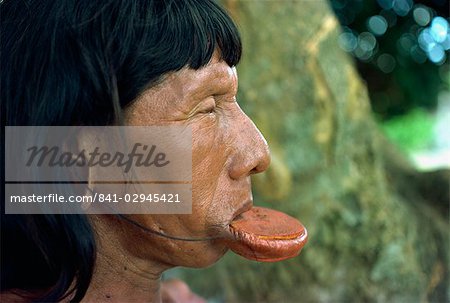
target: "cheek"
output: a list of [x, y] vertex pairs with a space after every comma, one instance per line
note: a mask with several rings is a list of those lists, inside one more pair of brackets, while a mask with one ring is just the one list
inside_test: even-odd
[[220, 135], [216, 126], [215, 123], [207, 125], [200, 123], [192, 127], [193, 138], [192, 151], [192, 172], [193, 190], [200, 190], [200, 194], [205, 194], [207, 190], [211, 191], [217, 184], [217, 180], [224, 168], [227, 158], [224, 152], [220, 150]]
[[219, 220], [223, 220], [223, 213], [229, 213], [222, 203], [228, 183], [227, 178], [227, 166], [229, 155], [229, 150], [224, 142], [224, 132], [216, 123], [211, 126], [200, 126], [192, 129], [194, 135], [193, 139], [192, 162], [193, 202], [193, 214], [203, 221], [206, 225], [217, 224]]

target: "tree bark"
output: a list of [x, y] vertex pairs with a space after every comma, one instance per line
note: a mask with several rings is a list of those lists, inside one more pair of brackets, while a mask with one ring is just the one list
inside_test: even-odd
[[[232, 302], [324, 302], [397, 301], [408, 302], [449, 300], [449, 255], [448, 192], [448, 183], [441, 184], [441, 198], [427, 198], [427, 193], [438, 190], [438, 184], [423, 184], [423, 177], [412, 169], [382, 136], [373, 119], [365, 86], [357, 73], [352, 59], [338, 47], [339, 24], [326, 1], [228, 1], [224, 2], [239, 25], [244, 41], [244, 57], [238, 68], [240, 88], [238, 98], [244, 109], [264, 134], [271, 148], [273, 161], [269, 170], [263, 175], [254, 177], [255, 204], [271, 207], [283, 211], [300, 219], [309, 230], [309, 241], [300, 256], [288, 261], [270, 264], [252, 262], [230, 253], [216, 265], [201, 272], [186, 269], [182, 274], [196, 291], [203, 295], [217, 296]], [[436, 180], [448, 179], [448, 171]]]

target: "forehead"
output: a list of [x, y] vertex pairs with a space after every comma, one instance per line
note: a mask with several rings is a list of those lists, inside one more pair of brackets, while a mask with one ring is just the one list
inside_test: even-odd
[[176, 93], [184, 95], [194, 95], [198, 93], [212, 93], [215, 89], [217, 94], [221, 93], [225, 93], [225, 90], [234, 88], [237, 84], [237, 79], [236, 68], [228, 66], [228, 64], [214, 56], [210, 62], [205, 66], [197, 70], [186, 67], [179, 71], [170, 73], [166, 75], [160, 85], [171, 89]]

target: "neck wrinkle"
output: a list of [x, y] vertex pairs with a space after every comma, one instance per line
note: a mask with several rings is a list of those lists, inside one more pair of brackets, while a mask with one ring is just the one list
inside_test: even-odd
[[110, 303], [135, 302], [153, 302], [157, 303], [161, 302], [160, 286], [162, 273], [171, 267], [155, 261], [141, 259], [131, 254], [123, 246], [116, 232], [105, 231], [104, 225], [98, 222], [92, 222], [95, 228], [97, 244], [97, 259], [91, 284], [82, 302], [106, 302]]

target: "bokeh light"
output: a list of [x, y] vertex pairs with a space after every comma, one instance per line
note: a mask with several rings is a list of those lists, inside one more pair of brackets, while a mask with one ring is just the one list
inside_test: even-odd
[[[431, 110], [436, 106], [438, 91], [450, 88], [450, 0], [329, 0], [344, 30], [338, 40], [340, 48], [352, 55], [356, 60], [357, 66], [368, 86], [374, 111], [380, 115], [380, 119], [388, 119], [394, 116], [403, 114], [415, 106]], [[445, 67], [443, 75], [439, 76], [437, 70]]]
[[373, 51], [376, 45], [377, 41], [375, 37], [372, 33], [368, 32], [364, 32], [358, 35], [358, 45], [362, 50], [366, 52]]
[[413, 60], [417, 63], [422, 64], [426, 62], [427, 58], [427, 56], [425, 52], [417, 45], [416, 45], [412, 47], [410, 51], [410, 54]]
[[341, 33], [338, 39], [339, 46], [344, 50], [348, 52], [351, 52], [355, 50], [358, 44], [357, 39], [357, 38], [353, 32], [349, 31], [343, 31], [345, 32]]
[[443, 62], [444, 61], [446, 56], [443, 47], [439, 44], [434, 44], [429, 50], [427, 53], [429, 60], [433, 62], [438, 64]]
[[386, 54], [381, 54], [377, 59], [377, 65], [382, 72], [387, 73], [391, 73], [394, 69], [396, 65], [396, 61], [394, 57], [392, 55], [385, 53]]
[[397, 15], [402, 16], [406, 16], [412, 8], [413, 6], [413, 1], [411, 0], [377, 0], [378, 3], [383, 9], [388, 10], [392, 9]]
[[396, 0], [377, 0], [378, 3], [383, 9], [388, 10], [392, 8], [393, 8], [394, 2]]
[[450, 41], [449, 24], [447, 20], [442, 17], [438, 16], [433, 18], [430, 26], [421, 30], [418, 36], [418, 42], [420, 47], [426, 54], [429, 60], [434, 63], [440, 65], [444, 63], [447, 59], [446, 50], [450, 50]]
[[449, 51], [450, 49], [450, 33], [448, 33], [445, 40], [443, 40], [445, 41], [441, 43], [443, 44], [441, 44], [445, 50]]
[[420, 46], [424, 51], [428, 52], [436, 43], [431, 34], [429, 29], [427, 28], [423, 30], [422, 30], [420, 34], [419, 33], [418, 41]]
[[404, 55], [408, 55], [409, 54], [412, 47], [416, 45], [417, 45], [417, 41], [416, 36], [410, 33], [405, 33], [401, 35], [401, 36], [397, 41], [397, 48], [400, 54]]
[[412, 8], [413, 6], [413, 1], [411, 0], [393, 0], [393, 3], [392, 8], [397, 15], [402, 16], [406, 16]]
[[430, 32], [433, 38], [436, 42], [440, 43], [444, 42], [447, 36], [449, 26], [447, 20], [441, 17], [435, 17], [432, 22], [430, 29]]
[[[423, 64], [427, 58], [434, 64], [440, 65], [446, 62], [448, 54], [445, 52], [450, 50], [450, 38], [449, 21], [440, 16], [433, 16], [433, 11], [427, 6], [420, 4], [414, 5], [413, 0], [377, 0], [377, 2], [382, 9], [378, 14], [370, 16], [366, 20], [366, 27], [368, 31], [363, 31], [359, 33], [346, 26], [338, 41], [341, 48], [347, 52], [351, 52], [359, 59], [363, 61], [371, 61], [380, 69], [384, 72], [390, 69], [383, 65], [383, 70], [378, 63], [378, 59], [374, 57], [378, 50], [378, 42], [377, 37], [381, 37], [387, 33], [388, 29], [394, 27], [397, 23], [399, 18], [404, 18], [409, 14], [414, 23], [410, 25], [408, 32], [401, 34], [397, 41], [397, 51], [403, 56], [409, 57], [416, 63]], [[347, 9], [350, 4], [351, 0], [332, 0], [334, 8], [340, 11]], [[400, 58], [400, 64], [405, 59]]]
[[386, 31], [388, 27], [388, 23], [384, 17], [379, 15], [377, 15], [369, 18], [367, 24], [368, 29], [375, 35], [379, 36], [383, 35]]
[[428, 8], [423, 6], [419, 6], [415, 8], [413, 12], [413, 17], [416, 23], [421, 26], [427, 26], [431, 19], [431, 14]]

